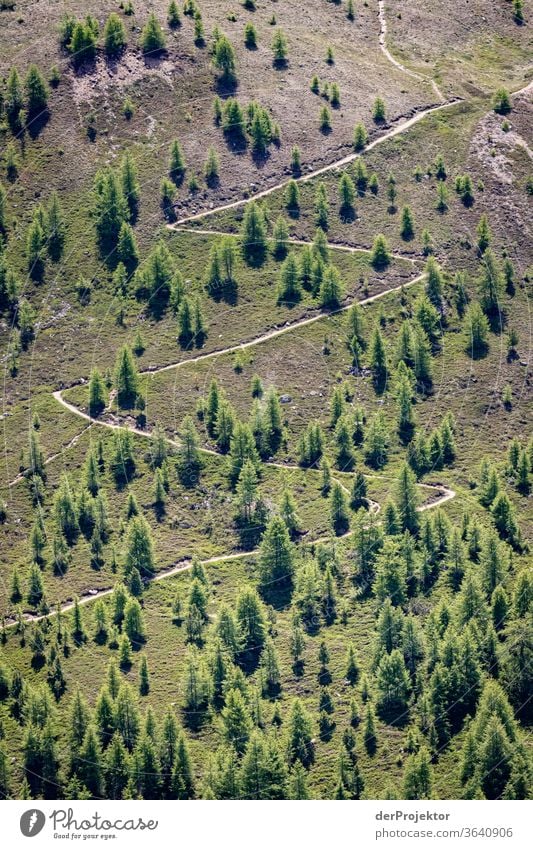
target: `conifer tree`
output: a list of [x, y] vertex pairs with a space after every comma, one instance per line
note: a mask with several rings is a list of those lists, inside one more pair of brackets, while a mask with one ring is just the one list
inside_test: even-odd
[[432, 798], [432, 791], [433, 773], [430, 756], [427, 748], [424, 745], [417, 753], [410, 755], [406, 763], [404, 775], [404, 795], [406, 799], [428, 799]]
[[[47, 221], [48, 251], [52, 259], [56, 262], [60, 257], [63, 249], [65, 237], [65, 223], [63, 213], [57, 192], [55, 190], [51, 196], [47, 211]], [[0, 230], [1, 228], [1, 220], [0, 222]]]
[[379, 123], [385, 121], [385, 104], [383, 99], [378, 96], [374, 102], [373, 109], [373, 113], [372, 111], [374, 122]]
[[103, 643], [107, 638], [108, 633], [107, 610], [105, 605], [100, 598], [95, 604], [93, 612], [94, 624], [94, 638], [96, 642]]
[[368, 754], [372, 756], [375, 752], [377, 747], [377, 741], [374, 710], [371, 703], [369, 703], [366, 710], [364, 728], [364, 736], [363, 736], [365, 748]]
[[74, 600], [72, 619], [72, 631], [71, 629], [72, 636], [76, 645], [80, 645], [86, 641], [87, 637], [83, 617], [83, 613], [77, 596]]
[[252, 432], [249, 425], [240, 422], [236, 422], [232, 434], [230, 444], [230, 479], [235, 483], [239, 476], [246, 460], [250, 460], [253, 464], [256, 470], [258, 470], [260, 461]]
[[320, 287], [319, 296], [320, 305], [325, 308], [334, 308], [338, 306], [342, 300], [344, 294], [342, 282], [338, 270], [332, 265], [328, 265], [325, 270]]
[[425, 288], [427, 296], [430, 301], [438, 310], [442, 310], [443, 278], [441, 270], [434, 257], [430, 256], [427, 261], [425, 269], [426, 276], [426, 281]]
[[44, 247], [46, 240], [45, 233], [41, 225], [38, 220], [34, 219], [28, 229], [26, 247], [27, 245], [28, 268], [31, 278], [38, 281], [42, 278], [44, 270]]
[[409, 679], [402, 654], [398, 649], [394, 649], [390, 654], [384, 654], [379, 664], [377, 675], [377, 683], [379, 694], [379, 702], [380, 708], [387, 712], [393, 711], [399, 714], [405, 710], [410, 687]]
[[116, 13], [111, 13], [107, 19], [104, 30], [104, 43], [106, 54], [111, 57], [116, 57], [123, 51], [127, 43], [124, 27], [122, 22]]
[[527, 452], [525, 450], [520, 451], [516, 468], [516, 486], [519, 492], [524, 495], [528, 495], [530, 488], [530, 473], [531, 469], [530, 462]]
[[117, 731], [120, 735], [124, 745], [129, 753], [133, 750], [140, 732], [140, 719], [136, 700], [132, 688], [128, 683], [125, 682], [120, 684], [118, 692], [115, 701], [115, 722]]
[[190, 799], [194, 798], [195, 792], [195, 786], [192, 763], [186, 739], [184, 733], [180, 732], [177, 739], [175, 763], [172, 774], [171, 791], [171, 797], [179, 799]]
[[295, 303], [301, 296], [300, 276], [295, 254], [291, 252], [285, 259], [280, 271], [280, 275], [277, 290], [277, 299], [278, 303]]
[[284, 216], [281, 215], [277, 218], [273, 229], [274, 251], [274, 255], [279, 258], [286, 255], [288, 247], [288, 229], [287, 222]]
[[100, 372], [96, 367], [92, 369], [89, 385], [89, 402], [88, 406], [89, 414], [92, 418], [98, 416], [106, 406], [106, 395], [105, 386]]
[[386, 268], [390, 263], [392, 258], [388, 244], [385, 238], [381, 233], [375, 237], [371, 254], [371, 262], [374, 267], [379, 270]]
[[137, 568], [142, 577], [151, 578], [154, 572], [155, 564], [152, 537], [149, 525], [142, 516], [135, 516], [128, 525], [128, 529], [126, 541], [126, 545], [125, 566], [128, 573]]
[[377, 391], [383, 391], [387, 377], [387, 359], [384, 341], [378, 326], [376, 325], [372, 336], [369, 353], [374, 385]]
[[364, 475], [360, 470], [356, 470], [353, 481], [350, 505], [352, 509], [356, 511], [367, 506], [367, 492], [366, 481]]
[[388, 433], [382, 411], [378, 411], [372, 419], [367, 429], [364, 444], [364, 450], [366, 462], [374, 468], [378, 469], [384, 466], [388, 457], [388, 448], [389, 440]]
[[219, 158], [216, 149], [212, 146], [210, 146], [207, 153], [207, 156], [204, 167], [204, 174], [207, 185], [211, 187], [214, 187], [218, 184], [220, 168]]
[[352, 210], [355, 198], [355, 188], [351, 177], [345, 171], [340, 178], [338, 187], [341, 209], [341, 213]]
[[129, 219], [129, 210], [118, 175], [114, 170], [109, 169], [97, 173], [94, 183], [95, 204], [94, 209], [94, 217], [97, 235], [105, 251], [109, 246], [116, 247], [122, 224]]
[[119, 733], [114, 733], [104, 756], [104, 770], [106, 793], [106, 797], [113, 799], [118, 799], [122, 798], [127, 785], [130, 773], [129, 755]]
[[355, 685], [358, 681], [360, 676], [360, 666], [353, 643], [350, 643], [348, 647], [346, 658], [346, 670], [345, 677], [351, 685]]
[[148, 694], [150, 688], [150, 684], [148, 668], [146, 655], [142, 653], [139, 668], [139, 693], [143, 696]]
[[127, 603], [124, 612], [124, 619], [123, 626], [124, 630], [133, 646], [145, 640], [146, 632], [142, 610], [137, 598], [130, 598]]
[[137, 265], [139, 256], [135, 235], [130, 225], [127, 221], [123, 221], [120, 227], [118, 237], [116, 253], [118, 261], [123, 264], [127, 271], [131, 273]]
[[248, 263], [255, 261], [260, 262], [264, 256], [266, 249], [266, 226], [263, 212], [255, 201], [251, 201], [245, 209], [241, 231], [241, 237], [243, 254]]
[[66, 45], [73, 58], [74, 66], [79, 67], [85, 61], [91, 62], [95, 58], [98, 33], [98, 25], [96, 20], [88, 15], [85, 21], [73, 21], [70, 40]]
[[[236, 602], [236, 615], [238, 627], [240, 645], [244, 650], [258, 653], [262, 648], [266, 638], [267, 629], [264, 609], [256, 590], [251, 587], [245, 587], [239, 592]], [[219, 621], [219, 634], [221, 633]], [[236, 638], [232, 637], [232, 641]]]
[[359, 152], [365, 147], [368, 142], [368, 134], [365, 127], [363, 123], [358, 123], [354, 129], [353, 144], [355, 150]]
[[68, 544], [72, 545], [76, 540], [80, 530], [78, 520], [77, 511], [68, 478], [64, 473], [60, 481], [60, 485], [56, 493], [54, 503], [54, 510], [56, 522], [59, 529], [64, 536]]
[[405, 206], [402, 211], [401, 216], [400, 236], [405, 241], [409, 241], [414, 238], [414, 221], [412, 212], [409, 206]]
[[284, 488], [281, 498], [279, 508], [279, 514], [285, 523], [291, 537], [294, 538], [299, 532], [301, 525], [297, 510], [297, 506], [293, 494], [288, 488]]
[[289, 214], [296, 215], [300, 207], [300, 194], [298, 184], [295, 179], [290, 179], [287, 185], [284, 198], [286, 207], [289, 213]]
[[129, 151], [127, 151], [121, 163], [121, 179], [123, 196], [128, 206], [130, 219], [134, 220], [137, 214], [138, 207], [140, 196], [140, 187], [134, 162]]
[[354, 449], [352, 435], [351, 423], [346, 415], [342, 415], [338, 420], [335, 429], [336, 463], [338, 468], [343, 471], [347, 471], [351, 470], [355, 461]]
[[292, 765], [299, 761], [303, 767], [308, 767], [314, 762], [314, 748], [312, 740], [312, 723], [311, 718], [299, 698], [295, 698], [292, 703], [289, 715], [287, 721], [287, 757], [290, 764]]
[[294, 552], [287, 526], [281, 516], [274, 516], [268, 524], [260, 546], [259, 561], [261, 585], [265, 588], [291, 583], [294, 567]]
[[478, 245], [478, 251], [481, 256], [489, 246], [491, 239], [491, 235], [487, 217], [484, 213], [480, 219], [477, 227]]
[[502, 630], [505, 626], [509, 608], [509, 603], [507, 595], [502, 585], [498, 584], [495, 588], [491, 596], [492, 618], [493, 624], [496, 631]]
[[488, 347], [488, 343], [489, 323], [478, 302], [474, 302], [469, 306], [464, 319], [464, 346], [466, 351], [474, 359], [484, 354]]
[[486, 799], [497, 799], [502, 796], [511, 774], [512, 747], [501, 721], [494, 715], [489, 719], [484, 736], [481, 742], [478, 765], [482, 789]]
[[229, 40], [226, 36], [222, 35], [217, 40], [215, 44], [213, 61], [216, 69], [219, 73], [221, 82], [228, 84], [236, 79], [236, 58], [234, 49]]
[[244, 42], [246, 47], [251, 50], [255, 50], [257, 46], [257, 32], [254, 26], [251, 22], [247, 22], [244, 29]]
[[4, 100], [4, 107], [11, 129], [15, 128], [19, 125], [20, 113], [23, 107], [23, 89], [19, 74], [16, 68], [12, 66], [8, 76]]
[[40, 567], [35, 563], [33, 563], [30, 568], [29, 578], [28, 583], [27, 600], [30, 605], [34, 607], [40, 604], [44, 593], [44, 589]]
[[185, 161], [179, 141], [176, 139], [171, 143], [170, 154], [169, 176], [176, 185], [180, 185], [184, 176], [186, 168]]
[[225, 103], [222, 115], [222, 123], [224, 134], [238, 144], [245, 144], [246, 132], [244, 116], [242, 109], [238, 102], [235, 98], [228, 98]]
[[288, 48], [287, 39], [284, 32], [281, 28], [275, 30], [271, 46], [273, 54], [273, 61], [276, 66], [282, 67], [286, 64], [288, 52]]
[[479, 282], [479, 290], [480, 302], [483, 309], [487, 314], [495, 314], [500, 308], [503, 285], [501, 273], [492, 250], [488, 247], [484, 253], [482, 259], [482, 267], [481, 276]]

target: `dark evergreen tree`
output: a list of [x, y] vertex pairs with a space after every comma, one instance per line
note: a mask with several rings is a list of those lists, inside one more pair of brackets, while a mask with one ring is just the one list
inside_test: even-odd
[[135, 404], [139, 389], [139, 379], [137, 370], [131, 350], [128, 346], [123, 346], [118, 353], [115, 366], [115, 370], [114, 381], [117, 394], [117, 401], [120, 407], [125, 408], [132, 408]]
[[127, 573], [137, 568], [142, 577], [149, 578], [153, 576], [155, 565], [152, 537], [149, 525], [142, 516], [135, 516], [129, 524], [126, 541], [126, 548], [125, 565]]

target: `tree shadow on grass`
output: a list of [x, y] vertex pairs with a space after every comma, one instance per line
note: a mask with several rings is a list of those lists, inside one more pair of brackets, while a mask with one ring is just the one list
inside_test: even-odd
[[272, 583], [261, 589], [261, 594], [265, 602], [278, 611], [290, 608], [293, 588], [289, 581], [285, 580]]
[[355, 222], [356, 216], [356, 212], [354, 207], [350, 204], [344, 204], [340, 207], [339, 214], [340, 218], [342, 222], [346, 224]]

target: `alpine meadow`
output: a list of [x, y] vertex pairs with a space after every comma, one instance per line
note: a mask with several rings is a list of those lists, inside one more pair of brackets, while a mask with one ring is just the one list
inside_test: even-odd
[[162, 0], [0, 0], [0, 357], [2, 368], [0, 487], [0, 798], [14, 800], [526, 800], [532, 796], [533, 539], [533, 250], [533, 47], [530, 0]]

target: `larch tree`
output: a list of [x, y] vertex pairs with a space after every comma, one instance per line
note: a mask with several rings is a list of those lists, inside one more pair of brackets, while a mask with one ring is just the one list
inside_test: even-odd
[[229, 40], [225, 35], [221, 35], [216, 41], [214, 51], [213, 61], [216, 69], [219, 73], [221, 82], [226, 84], [233, 82], [236, 78], [236, 60], [234, 48]]
[[242, 248], [245, 259], [249, 262], [260, 261], [263, 257], [266, 250], [266, 225], [263, 212], [255, 201], [251, 201], [246, 207], [241, 230], [241, 236]]
[[99, 415], [105, 407], [107, 402], [107, 395], [105, 385], [100, 371], [95, 366], [91, 373], [89, 384], [89, 397], [88, 408], [90, 417], [95, 417]]
[[29, 120], [34, 119], [46, 111], [49, 92], [45, 80], [36, 65], [31, 64], [25, 77], [24, 84], [26, 107]]
[[350, 520], [348, 502], [346, 494], [341, 486], [337, 481], [333, 481], [330, 496], [330, 514], [332, 527], [337, 535], [342, 535], [348, 531]]
[[111, 13], [107, 19], [104, 29], [104, 45], [106, 54], [110, 57], [114, 58], [120, 55], [126, 46], [127, 42], [124, 26], [119, 16], [115, 13]]
[[481, 305], [486, 314], [490, 315], [495, 314], [499, 311], [501, 302], [503, 287], [502, 275], [493, 252], [488, 247], [483, 254], [481, 265], [481, 275], [479, 281], [479, 296]]
[[295, 764], [299, 761], [303, 767], [308, 767], [313, 763], [315, 755], [313, 740], [313, 729], [311, 717], [299, 698], [295, 698], [292, 703], [287, 723], [286, 734], [287, 757], [290, 764]]
[[375, 238], [372, 249], [371, 256], [371, 264], [378, 270], [386, 268], [390, 264], [392, 257], [388, 244], [385, 238], [382, 234], [378, 234]]
[[238, 594], [236, 602], [236, 617], [239, 635], [239, 646], [246, 651], [257, 654], [263, 649], [267, 634], [267, 623], [265, 609], [254, 587], [249, 586], [243, 588]]
[[433, 777], [433, 771], [430, 756], [428, 749], [424, 746], [418, 752], [411, 755], [407, 760], [404, 775], [404, 795], [406, 799], [432, 799]]

